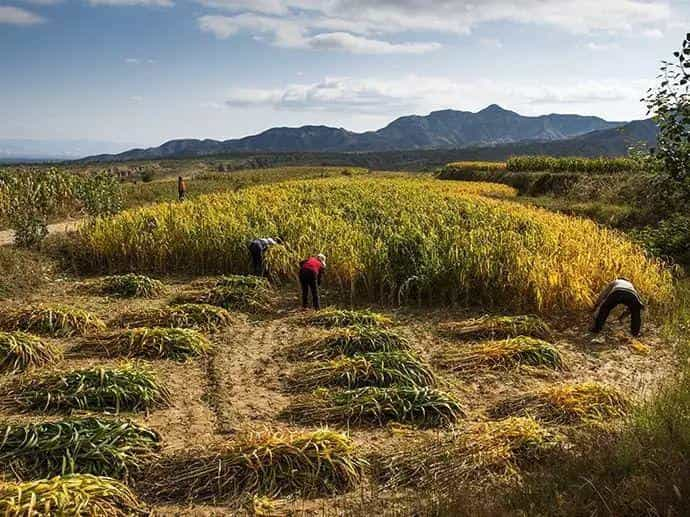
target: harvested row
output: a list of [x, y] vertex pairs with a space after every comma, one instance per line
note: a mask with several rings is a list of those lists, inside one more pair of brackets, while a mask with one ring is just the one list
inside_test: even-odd
[[146, 327], [128, 329], [94, 340], [92, 344], [101, 347], [107, 356], [114, 356], [135, 357], [151, 359], [167, 359], [183, 361], [189, 358], [203, 356], [213, 347], [209, 340], [194, 329]]
[[453, 488], [480, 481], [485, 484], [493, 478], [503, 479], [517, 476], [519, 462], [532, 460], [555, 443], [555, 438], [537, 422], [529, 418], [509, 418], [501, 421], [474, 424], [439, 437], [425, 437], [409, 441], [393, 450], [385, 450], [372, 460], [376, 466], [378, 480], [388, 487], [425, 487], [429, 486]]
[[300, 344], [289, 351], [290, 358], [294, 360], [306, 359], [310, 360], [324, 360], [333, 359], [340, 356], [353, 356], [358, 354], [382, 352], [403, 352], [411, 349], [409, 341], [395, 330], [367, 326], [358, 325], [335, 330], [324, 336]]
[[520, 336], [526, 336], [543, 339], [549, 339], [553, 334], [548, 324], [539, 317], [530, 315], [506, 316], [492, 316], [487, 315], [459, 322], [449, 322], [438, 326], [441, 332], [453, 338], [467, 340], [512, 338]]
[[381, 426], [390, 421], [412, 424], [422, 427], [435, 427], [448, 425], [464, 415], [464, 411], [459, 402], [449, 394], [433, 388], [409, 386], [393, 386], [388, 388], [370, 387], [341, 391], [318, 390], [309, 395], [303, 396], [286, 408], [282, 416], [296, 423], [311, 424], [338, 423], [350, 425], [359, 425], [372, 424]]
[[0, 427], [0, 464], [9, 471], [36, 478], [49, 477], [74, 473], [125, 478], [133, 471], [140, 471], [146, 463], [157, 458], [156, 452], [159, 446], [160, 436], [150, 429], [125, 420], [106, 420], [94, 418], [86, 418], [22, 425], [6, 425]]
[[630, 406], [629, 400], [617, 390], [609, 386], [592, 382], [553, 386], [505, 400], [494, 407], [491, 412], [492, 416], [499, 418], [514, 415], [530, 415], [542, 421], [555, 424], [571, 424], [584, 421], [610, 419], [624, 416]]
[[291, 389], [300, 390], [310, 390], [321, 387], [342, 387], [350, 389], [369, 386], [390, 387], [395, 385], [406, 386], [433, 386], [435, 382], [434, 374], [430, 367], [422, 362], [414, 355], [408, 352], [375, 352], [332, 360], [328, 362], [309, 364], [297, 370], [289, 379], [288, 385]]
[[97, 283], [98, 290], [102, 293], [108, 295], [126, 298], [138, 297], [145, 298], [153, 298], [161, 295], [165, 293], [165, 285], [161, 282], [144, 275], [131, 274], [109, 276], [104, 278]]
[[320, 250], [328, 250], [329, 260], [328, 282], [353, 296], [383, 302], [426, 302], [441, 303], [470, 301], [496, 306], [511, 306], [540, 312], [588, 309], [601, 288], [617, 275], [629, 278], [653, 305], [668, 303], [672, 295], [671, 274], [625, 237], [588, 221], [468, 193], [465, 186], [427, 180], [399, 179], [382, 180], [353, 178], [295, 182], [247, 189], [240, 194], [230, 193], [206, 196], [185, 204], [161, 204], [128, 212], [82, 227], [68, 248], [76, 261], [92, 269], [244, 273], [248, 267], [246, 243], [252, 235], [282, 235], [288, 246], [274, 246], [267, 252], [266, 261], [271, 273], [282, 279], [293, 279], [296, 265], [301, 259]]
[[549, 343], [538, 339], [523, 336], [499, 341], [489, 341], [471, 345], [462, 348], [450, 347], [437, 356], [436, 361], [439, 366], [456, 372], [475, 371], [484, 369], [509, 368], [521, 365], [538, 366], [559, 370], [565, 368], [565, 364], [558, 349]]
[[231, 314], [223, 308], [206, 304], [187, 303], [185, 304], [174, 304], [167, 307], [126, 314], [121, 320], [121, 324], [133, 327], [144, 327], [148, 326], [178, 328], [191, 328], [213, 332], [231, 326], [233, 322]]
[[182, 295], [176, 299], [176, 303], [189, 303], [206, 304], [234, 310], [254, 312], [270, 310], [274, 296], [271, 286], [266, 279], [253, 276], [234, 275], [223, 277], [204, 289]]
[[18, 332], [0, 332], [0, 373], [17, 373], [29, 369], [53, 364], [59, 360], [62, 356], [62, 352], [58, 347], [35, 336], [24, 332], [16, 331]]
[[31, 379], [21, 383], [3, 394], [3, 405], [14, 405], [26, 410], [36, 410], [57, 412], [75, 410], [113, 411], [118, 412], [122, 410], [139, 411], [168, 406], [170, 399], [170, 395], [166, 387], [159, 382], [153, 372], [144, 366], [126, 365], [118, 368], [93, 368], [62, 373], [54, 373]]
[[367, 466], [366, 460], [358, 455], [350, 439], [343, 434], [323, 429], [307, 433], [277, 433], [263, 432], [244, 435], [229, 443], [216, 447], [192, 451], [179, 457], [164, 458], [159, 464], [153, 479], [148, 482], [151, 496], [165, 501], [194, 500], [198, 501], [213, 500], [225, 501], [248, 493], [271, 496], [300, 495], [304, 497], [319, 495], [330, 495], [351, 490], [360, 481]]
[[60, 337], [69, 337], [75, 335], [84, 335], [105, 330], [106, 326], [104, 322], [94, 314], [84, 310], [61, 305], [39, 305], [37, 306], [8, 309], [0, 311], [0, 327], [9, 331], [17, 330], [44, 335]]
[[88, 515], [110, 517], [142, 516], [149, 515], [149, 511], [136, 497], [132, 491], [123, 484], [113, 479], [85, 474], [80, 474], [16, 483], [0, 483], [0, 514], [9, 517], [42, 516], [65, 516]]
[[384, 327], [391, 324], [392, 320], [386, 316], [367, 309], [356, 310], [348, 309], [339, 309], [330, 307], [308, 315], [302, 320], [309, 325], [318, 326], [326, 328], [343, 328], [355, 326]]

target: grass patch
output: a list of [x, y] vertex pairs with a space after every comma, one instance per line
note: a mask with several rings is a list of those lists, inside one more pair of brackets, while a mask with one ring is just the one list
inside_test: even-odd
[[537, 316], [530, 315], [508, 316], [491, 316], [487, 315], [482, 317], [459, 322], [446, 323], [439, 326], [440, 331], [453, 338], [465, 340], [488, 339], [501, 339], [525, 336], [546, 339], [552, 337], [552, 332], [547, 323]]
[[612, 387], [594, 382], [587, 382], [578, 384], [569, 384], [549, 387], [536, 392], [529, 393], [505, 400], [493, 408], [492, 415], [500, 417], [521, 414], [527, 414], [546, 422], [557, 424], [568, 424], [591, 420], [597, 420], [601, 421], [624, 416], [630, 406], [628, 399]]
[[128, 421], [106, 420], [94, 418], [87, 418], [22, 425], [10, 425], [0, 426], [0, 462], [10, 470], [35, 478], [49, 477], [75, 473], [89, 474], [119, 478], [127, 478], [131, 470], [140, 470], [146, 462], [156, 457], [155, 453], [159, 446], [160, 438], [155, 431]]
[[326, 309], [316, 312], [305, 317], [304, 320], [307, 324], [329, 328], [357, 326], [383, 327], [392, 323], [391, 318], [368, 309], [358, 310], [354, 310], [331, 308]]
[[464, 411], [459, 402], [450, 395], [435, 388], [394, 386], [386, 388], [374, 387], [366, 387], [353, 390], [339, 391], [319, 390], [296, 401], [285, 410], [284, 417], [299, 423], [324, 423], [337, 422], [357, 425], [364, 424], [383, 425], [390, 421], [417, 425], [421, 427], [435, 427], [448, 425], [464, 415]]
[[58, 268], [55, 260], [45, 254], [32, 250], [26, 250], [12, 246], [0, 246], [0, 298], [11, 298], [36, 289], [51, 280]]
[[343, 357], [323, 363], [310, 364], [298, 370], [290, 379], [288, 384], [292, 389], [303, 390], [312, 390], [319, 387], [335, 387], [356, 388], [369, 386], [388, 387], [395, 385], [418, 386], [434, 386], [435, 378], [430, 366], [423, 363], [415, 356], [408, 352], [376, 352], [352, 357]]
[[439, 366], [456, 372], [481, 370], [487, 368], [510, 368], [522, 365], [539, 366], [558, 370], [566, 367], [560, 353], [552, 344], [539, 339], [522, 336], [510, 339], [484, 342], [461, 349], [450, 348], [441, 353], [437, 358]]
[[390, 352], [409, 351], [411, 347], [407, 339], [394, 330], [367, 326], [358, 325], [342, 329], [333, 330], [326, 336], [300, 344], [290, 351], [290, 357], [295, 360], [302, 360], [306, 359], [319, 360], [333, 359], [342, 355], [351, 357], [360, 354], [382, 352]]
[[501, 421], [474, 424], [467, 427], [439, 437], [426, 437], [397, 445], [394, 450], [379, 452], [374, 460], [378, 480], [388, 488], [409, 487], [415, 488], [424, 487], [452, 491], [467, 484], [476, 483], [485, 487], [492, 482], [512, 480], [519, 476], [518, 463], [533, 460], [556, 443], [554, 437], [536, 421], [530, 418], [509, 418]]
[[160, 465], [159, 476], [152, 482], [151, 495], [168, 500], [224, 500], [241, 496], [248, 493], [274, 497], [297, 494], [304, 496], [327, 495], [349, 491], [361, 480], [367, 462], [357, 454], [355, 447], [348, 437], [343, 434], [324, 429], [313, 432], [299, 433], [278, 433], [264, 432], [247, 434], [214, 450], [195, 451], [181, 457], [165, 459]]
[[41, 305], [32, 307], [25, 307], [3, 311], [0, 315], [0, 328], [11, 331], [17, 330], [60, 337], [69, 337], [75, 335], [83, 335], [93, 332], [103, 331], [106, 327], [105, 323], [95, 315], [84, 310], [62, 305]]
[[158, 327], [152, 328], [143, 327], [124, 330], [100, 339], [96, 342], [103, 347], [107, 355], [114, 356], [137, 357], [152, 359], [170, 359], [180, 361], [193, 357], [198, 357], [204, 355], [211, 349], [212, 345], [209, 340], [197, 331], [192, 329]]
[[223, 308], [208, 304], [187, 303], [168, 306], [163, 308], [128, 314], [122, 319], [121, 323], [137, 327], [154, 326], [176, 328], [191, 328], [209, 331], [213, 331], [230, 326], [233, 322], [231, 314]]
[[55, 373], [26, 381], [7, 394], [8, 398], [21, 407], [27, 409], [50, 411], [90, 410], [111, 411], [118, 412], [122, 410], [140, 411], [169, 405], [170, 395], [166, 387], [159, 383], [153, 372], [144, 367], [133, 365], [126, 365], [118, 368], [93, 368], [62, 373]]
[[268, 281], [264, 278], [254, 276], [233, 275], [222, 277], [211, 284], [210, 288], [195, 292], [181, 295], [176, 301], [183, 303], [187, 302], [208, 304], [230, 310], [247, 311], [253, 312], [270, 310], [274, 296], [272, 289]]
[[114, 296], [129, 298], [135, 297], [148, 298], [152, 298], [164, 294], [165, 288], [163, 283], [147, 276], [130, 273], [131, 274], [109, 276], [102, 279], [99, 284], [99, 289], [102, 293]]
[[0, 332], [0, 373], [15, 373], [29, 369], [43, 366], [57, 362], [62, 356], [61, 350], [56, 346], [50, 343], [45, 342], [38, 337], [24, 332], [16, 331], [18, 332]]
[[78, 474], [20, 483], [0, 483], [0, 513], [7, 517], [42, 516], [71, 516], [80, 515], [85, 516], [122, 517], [136, 515], [149, 515], [149, 513], [139, 501], [131, 490], [121, 483], [113, 479], [85, 474]]

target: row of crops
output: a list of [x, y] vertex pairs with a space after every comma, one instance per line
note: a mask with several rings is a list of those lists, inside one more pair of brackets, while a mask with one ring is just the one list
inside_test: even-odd
[[477, 171], [490, 172], [502, 171], [515, 172], [540, 172], [563, 173], [613, 174], [637, 171], [640, 167], [640, 163], [635, 159], [626, 157], [598, 157], [594, 158], [578, 157], [532, 156], [515, 156], [510, 158], [505, 162], [489, 162], [467, 161], [449, 163], [444, 170], [447, 175], [454, 171], [457, 173]]
[[296, 182], [251, 188], [241, 192], [209, 195], [187, 204], [166, 203], [127, 212], [83, 226], [68, 248], [72, 260], [86, 270], [221, 273], [248, 273], [247, 241], [257, 236], [281, 236], [286, 244], [271, 248], [266, 260], [276, 280], [293, 281], [298, 262], [313, 253], [326, 252], [329, 260], [328, 283], [355, 298], [387, 303], [480, 303], [542, 312], [589, 309], [601, 287], [621, 274], [631, 279], [653, 304], [665, 305], [671, 298], [671, 279], [665, 269], [622, 235], [602, 228], [594, 223], [512, 203], [513, 189], [502, 185], [471, 183], [446, 183], [427, 180], [351, 178]]

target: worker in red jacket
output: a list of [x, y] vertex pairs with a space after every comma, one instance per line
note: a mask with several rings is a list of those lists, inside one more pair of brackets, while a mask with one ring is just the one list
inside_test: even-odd
[[308, 299], [309, 289], [312, 293], [314, 310], [319, 310], [320, 306], [318, 288], [321, 282], [326, 266], [326, 257], [322, 253], [300, 262], [299, 278], [302, 291], [302, 304], [303, 308], [308, 308]]

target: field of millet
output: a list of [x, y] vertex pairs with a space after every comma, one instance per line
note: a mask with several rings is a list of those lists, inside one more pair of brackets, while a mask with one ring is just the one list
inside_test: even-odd
[[[96, 222], [70, 237], [72, 259], [92, 272], [88, 277], [68, 278], [1, 305], [0, 315], [0, 413], [2, 417], [0, 511], [12, 515], [30, 515], [30, 508], [57, 507], [69, 514], [88, 509], [107, 516], [152, 511], [160, 515], [301, 514], [366, 514], [375, 508], [409, 515], [419, 499], [460, 489], [483, 491], [499, 484], [519, 483], [522, 472], [553, 447], [568, 447], [570, 437], [586, 426], [612, 427], [674, 365], [672, 352], [659, 336], [653, 313], [670, 302], [669, 274], [623, 238], [590, 223], [527, 208], [494, 197], [509, 197], [512, 191], [499, 186], [448, 186], [426, 181], [343, 178], [300, 182], [208, 197], [184, 204], [161, 204]], [[587, 332], [587, 310], [598, 287], [618, 272], [633, 278], [651, 303], [651, 317], [642, 341], [632, 340], [616, 320], [597, 338]], [[330, 255], [323, 299], [335, 308], [316, 313], [298, 311], [293, 269], [298, 258], [322, 250]], [[290, 245], [268, 256], [275, 284], [234, 274], [247, 272], [246, 240], [259, 235], [282, 235]], [[103, 277], [103, 269], [152, 273], [161, 281], [138, 274]]]

